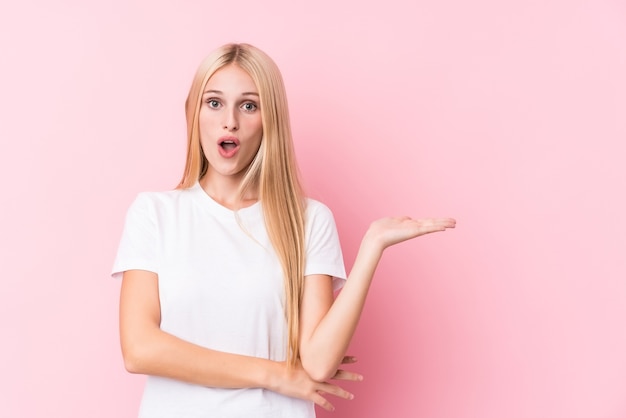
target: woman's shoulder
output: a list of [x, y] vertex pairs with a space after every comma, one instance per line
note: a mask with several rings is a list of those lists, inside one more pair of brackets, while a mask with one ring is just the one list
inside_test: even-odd
[[182, 203], [190, 198], [193, 193], [192, 187], [187, 189], [178, 189], [163, 191], [147, 191], [139, 192], [131, 205], [131, 208], [136, 207], [153, 210], [161, 208], [162, 209], [179, 206]]
[[329, 207], [324, 203], [318, 200], [308, 197], [305, 198], [306, 208], [307, 213], [308, 212], [325, 211], [330, 211]]
[[333, 219], [333, 214], [330, 208], [324, 203], [315, 199], [310, 198], [306, 197], [306, 216], [309, 220], [322, 218], [323, 219]]

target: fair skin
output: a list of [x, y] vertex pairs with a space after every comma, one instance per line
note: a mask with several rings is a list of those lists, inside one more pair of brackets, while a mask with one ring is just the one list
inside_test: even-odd
[[247, 168], [259, 149], [263, 134], [262, 118], [259, 106], [259, 95], [255, 83], [249, 75], [239, 67], [231, 64], [217, 71], [208, 81], [202, 97], [203, 104], [199, 113], [200, 140], [204, 154], [209, 162], [209, 169], [201, 181], [201, 185], [210, 196], [224, 206], [234, 209], [239, 205], [248, 206], [256, 201], [256, 196], [247, 196], [245, 201], [241, 203], [238, 188]]
[[[338, 369], [342, 363], [350, 363], [355, 360], [345, 354], [358, 322], [374, 272], [385, 248], [422, 235], [455, 227], [455, 221], [449, 218], [414, 220], [407, 217], [381, 219], [372, 223], [364, 237], [352, 270], [342, 291], [335, 300], [333, 296], [331, 278], [324, 275], [306, 276], [300, 319], [300, 360], [295, 367], [288, 367], [286, 363], [216, 351], [190, 343], [160, 330], [161, 314], [158, 290], [158, 278], [155, 273], [141, 270], [124, 271], [120, 302], [120, 336], [125, 365], [130, 372], [162, 376], [211, 387], [234, 388], [265, 388], [285, 395], [309, 400], [328, 410], [334, 410], [327, 394], [351, 400], [352, 394], [328, 380], [362, 380], [359, 374]], [[210, 165], [208, 171], [201, 181], [201, 186], [214, 200], [229, 208], [245, 207], [256, 202], [257, 197], [254, 192], [240, 200], [238, 189], [245, 171], [259, 148], [262, 138], [262, 126], [257, 87], [247, 73], [235, 65], [229, 65], [217, 71], [209, 80], [205, 89], [200, 116], [201, 145]]]

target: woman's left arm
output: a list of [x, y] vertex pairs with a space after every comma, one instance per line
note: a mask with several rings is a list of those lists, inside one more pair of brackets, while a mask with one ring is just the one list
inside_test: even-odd
[[439, 218], [415, 220], [408, 217], [384, 218], [373, 222], [364, 236], [352, 269], [342, 290], [334, 301], [331, 278], [325, 275], [310, 275], [305, 281], [304, 292], [300, 315], [300, 356], [303, 367], [314, 380], [325, 381], [341, 373], [338, 368], [342, 362], [359, 320], [375, 270], [385, 249], [395, 244], [423, 235], [455, 227], [455, 220], [450, 218]]

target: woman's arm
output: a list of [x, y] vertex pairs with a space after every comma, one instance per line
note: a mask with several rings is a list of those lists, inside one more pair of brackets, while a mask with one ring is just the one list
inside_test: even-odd
[[386, 247], [423, 235], [455, 227], [455, 220], [449, 218], [416, 220], [406, 217], [401, 218], [386, 218], [373, 222], [363, 239], [354, 264], [344, 287], [333, 303], [331, 277], [320, 275], [308, 276], [305, 285], [301, 314], [300, 355], [303, 367], [314, 380], [324, 381], [336, 374], [358, 323], [375, 270]]
[[[310, 378], [300, 365], [294, 368], [288, 368], [286, 363], [222, 352], [208, 349], [183, 340], [161, 330], [159, 325], [161, 321], [157, 274], [142, 270], [128, 270], [123, 274], [120, 302], [120, 335], [122, 352], [126, 369], [130, 372], [161, 376], [210, 387], [233, 388], [249, 388], [256, 387], [268, 389], [289, 396], [311, 400], [325, 409], [332, 410], [332, 405], [319, 392], [331, 394], [342, 398], [351, 399], [352, 395], [336, 385], [317, 381]], [[337, 378], [355, 380], [359, 377], [354, 374], [343, 374]]]

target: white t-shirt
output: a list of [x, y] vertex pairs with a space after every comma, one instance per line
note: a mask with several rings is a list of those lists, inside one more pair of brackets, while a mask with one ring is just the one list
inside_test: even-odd
[[[113, 277], [121, 277], [122, 271], [138, 269], [157, 273], [161, 311], [161, 329], [185, 340], [216, 350], [280, 361], [286, 360], [287, 332], [282, 268], [268, 238], [264, 224], [261, 203], [234, 212], [213, 201], [197, 183], [193, 188], [156, 193], [140, 193], [128, 211], [124, 230], [113, 269]], [[140, 409], [140, 418], [241, 418], [310, 418], [315, 416], [314, 405], [310, 402], [285, 396], [265, 389], [228, 389], [210, 388], [149, 375]], [[340, 245], [332, 213], [320, 202], [308, 199], [306, 214], [306, 258], [305, 275], [324, 274], [332, 276], [335, 289], [341, 287], [346, 276]]]

